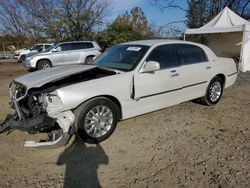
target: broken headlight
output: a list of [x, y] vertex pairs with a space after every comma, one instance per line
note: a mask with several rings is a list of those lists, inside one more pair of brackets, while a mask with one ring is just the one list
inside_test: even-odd
[[55, 94], [48, 94], [46, 100], [46, 104], [48, 112], [49, 111], [59, 111], [61, 108], [63, 104], [59, 96]]
[[17, 82], [12, 81], [9, 88], [10, 91], [10, 95], [11, 97], [15, 97], [15, 99], [18, 99], [22, 97], [26, 94], [26, 87], [23, 85]]

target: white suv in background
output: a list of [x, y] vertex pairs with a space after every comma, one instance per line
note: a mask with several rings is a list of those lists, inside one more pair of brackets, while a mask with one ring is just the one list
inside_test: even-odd
[[29, 49], [22, 49], [15, 51], [15, 55], [14, 53], [16, 59], [20, 60], [21, 56], [24, 55], [31, 53], [35, 53], [45, 51], [45, 50], [53, 45], [53, 43], [38, 43], [40, 44], [35, 44], [34, 46]]
[[36, 69], [38, 70], [52, 67], [57, 66], [67, 65], [78, 64], [89, 64], [92, 60], [94, 58], [100, 55], [101, 53], [101, 49], [99, 45], [94, 41], [75, 41], [71, 42], [65, 42], [56, 44], [52, 46], [46, 50], [44, 52], [29, 56], [26, 56], [26, 57], [22, 63], [24, 67], [31, 69]]

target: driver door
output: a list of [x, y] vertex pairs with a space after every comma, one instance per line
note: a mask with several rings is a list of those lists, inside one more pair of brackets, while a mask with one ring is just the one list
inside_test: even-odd
[[52, 62], [54, 66], [63, 65], [69, 64], [70, 60], [69, 51], [70, 53], [71, 48], [71, 44], [69, 43], [63, 43], [65, 44], [61, 44], [56, 47], [57, 51], [55, 52], [52, 51], [51, 56], [51, 58], [50, 56]]
[[135, 99], [143, 103], [143, 108], [148, 109], [145, 111], [151, 111], [155, 110], [175, 104], [179, 103], [182, 97], [180, 97], [182, 88], [181, 79], [181, 74], [180, 60], [178, 55], [176, 51], [176, 44], [167, 44], [169, 45], [164, 45], [156, 47], [150, 54], [147, 58], [146, 62], [149, 61], [155, 61], [159, 62], [160, 66], [160, 70], [152, 72], [142, 73], [137, 73], [134, 77], [135, 95]]

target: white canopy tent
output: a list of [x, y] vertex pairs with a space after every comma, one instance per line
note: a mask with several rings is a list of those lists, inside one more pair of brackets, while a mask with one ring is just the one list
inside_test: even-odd
[[195, 29], [186, 29], [185, 35], [190, 34], [209, 34], [209, 42], [208, 46], [219, 56], [229, 57], [240, 56], [240, 70], [243, 72], [250, 71], [250, 22], [242, 18], [232, 11], [227, 7], [226, 7], [214, 18], [209, 22], [205, 25], [199, 28]]

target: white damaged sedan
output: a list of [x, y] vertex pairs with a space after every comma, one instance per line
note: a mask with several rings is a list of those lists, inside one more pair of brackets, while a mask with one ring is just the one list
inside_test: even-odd
[[235, 63], [232, 59], [226, 58], [219, 58], [207, 47], [203, 45], [195, 43], [173, 40], [147, 40], [124, 43], [114, 46], [100, 56], [90, 65], [82, 65], [59, 67], [27, 74], [12, 81], [10, 88], [12, 106], [15, 110], [15, 114], [7, 117], [5, 121], [0, 126], [0, 132], [9, 131], [13, 129], [17, 129], [33, 133], [45, 132], [49, 134], [47, 142], [36, 142], [30, 141], [25, 143], [25, 146], [31, 147], [44, 146], [65, 145], [71, 136], [76, 133], [85, 141], [91, 143], [97, 143], [105, 140], [112, 134], [116, 127], [118, 121], [133, 117], [150, 112], [195, 99], [199, 99], [207, 105], [215, 105], [220, 99], [224, 89], [232, 85], [236, 81], [237, 75], [237, 71]]

